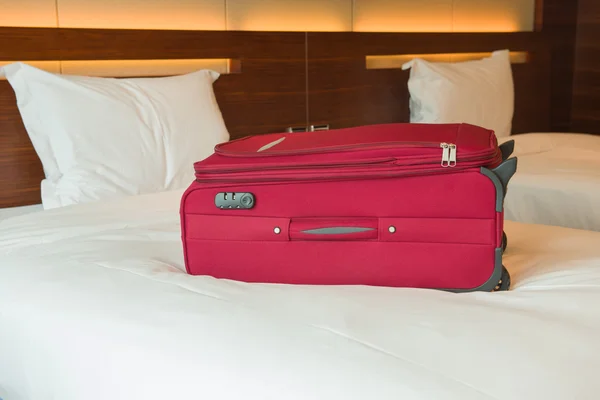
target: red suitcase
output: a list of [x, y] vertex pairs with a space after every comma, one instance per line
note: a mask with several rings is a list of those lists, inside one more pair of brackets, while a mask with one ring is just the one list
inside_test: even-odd
[[503, 242], [503, 202], [508, 182], [516, 170], [516, 158], [509, 158], [514, 146], [512, 141], [499, 147], [493, 131], [466, 124], [383, 124], [316, 132], [256, 135], [217, 145], [213, 155], [195, 164], [196, 179], [183, 195], [181, 203], [181, 223], [186, 269], [191, 274], [249, 282], [333, 285], [365, 285], [428, 288], [455, 291], [488, 291], [509, 289], [510, 276], [502, 264]]

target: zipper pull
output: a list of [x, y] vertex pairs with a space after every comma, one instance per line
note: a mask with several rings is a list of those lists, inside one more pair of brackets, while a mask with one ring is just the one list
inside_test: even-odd
[[442, 155], [441, 167], [445, 167], [449, 166], [449, 145], [446, 143], [441, 143], [440, 146], [443, 150]]
[[449, 160], [448, 165], [449, 167], [453, 167], [456, 166], [456, 152], [457, 146], [454, 144], [449, 144]]

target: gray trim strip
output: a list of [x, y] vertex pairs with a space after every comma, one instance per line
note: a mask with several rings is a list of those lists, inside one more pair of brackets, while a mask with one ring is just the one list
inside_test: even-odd
[[484, 167], [481, 167], [480, 172], [484, 175], [488, 177], [493, 183], [496, 189], [496, 211], [501, 213], [503, 209], [504, 193], [504, 187], [499, 177], [492, 171]]
[[311, 234], [331, 235], [342, 234], [347, 234], [360, 232], [371, 231], [375, 228], [355, 227], [329, 227], [327, 228], [321, 228], [302, 231], [302, 233]]
[[503, 161], [507, 160], [514, 151], [515, 145], [515, 141], [513, 140], [508, 140], [498, 147], [501, 151], [502, 155], [502, 159]]
[[517, 158], [512, 158], [505, 161], [491, 171], [499, 178], [503, 185], [504, 191], [504, 195], [506, 195], [509, 182], [516, 172], [517, 168]]
[[443, 289], [449, 292], [459, 293], [479, 291], [491, 292], [497, 285], [502, 276], [503, 265], [502, 264], [502, 255], [503, 253], [502, 248], [495, 248], [495, 263], [494, 270], [491, 276], [485, 283], [478, 287], [471, 289]]

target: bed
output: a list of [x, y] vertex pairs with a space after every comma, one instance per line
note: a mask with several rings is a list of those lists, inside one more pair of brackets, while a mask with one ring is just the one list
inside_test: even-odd
[[33, 213], [43, 211], [43, 207], [42, 204], [32, 204], [34, 205], [22, 206], [12, 207], [8, 207], [0, 209], [0, 220], [6, 219], [11, 217]]
[[505, 201], [505, 218], [521, 222], [560, 226], [572, 228], [600, 231], [600, 167], [600, 136], [580, 133], [565, 133], [555, 132], [549, 133], [537, 132], [511, 136], [500, 141], [515, 140], [515, 154], [518, 158], [518, 170], [512, 180]]
[[[351, 286], [297, 286], [250, 284], [185, 274], [179, 218], [180, 198], [192, 171], [191, 161], [209, 150], [212, 142], [252, 134], [408, 121], [408, 111], [389, 100], [408, 101], [403, 79], [408, 74], [399, 68], [376, 70], [365, 68], [365, 56], [405, 52], [488, 51], [505, 46], [531, 53], [527, 63], [513, 65], [520, 100], [542, 92], [548, 54], [542, 36], [536, 33], [431, 35], [427, 34], [270, 33], [0, 28], [0, 61], [199, 59], [226, 59], [234, 68], [223, 74], [202, 73], [171, 80], [109, 81], [61, 78], [12, 64], [6, 81], [0, 83], [0, 163], [5, 172], [0, 178], [0, 208], [42, 205], [42, 210], [0, 219], [0, 396], [3, 400], [188, 399], [471, 399], [594, 398], [600, 386], [594, 372], [600, 369], [600, 259], [600, 233], [507, 221], [505, 230], [511, 240], [503, 261], [511, 274], [512, 288], [509, 292], [455, 294], [442, 291]], [[542, 101], [531, 101], [515, 109], [514, 128], [521, 131], [545, 130], [549, 111]], [[180, 129], [168, 130], [170, 118], [184, 110], [190, 122]], [[130, 126], [147, 128], [152, 140], [136, 142]], [[37, 81], [45, 94], [32, 103], [29, 84]], [[101, 119], [125, 112], [114, 104], [134, 104], [126, 118]], [[103, 115], [87, 103], [101, 99], [100, 92], [112, 101], [101, 101]], [[41, 116], [63, 122], [51, 128], [35, 119]], [[195, 120], [194, 101], [201, 101], [203, 117]], [[78, 109], [76, 118], [57, 105], [69, 104]], [[177, 102], [185, 96], [204, 96], [191, 102]], [[132, 96], [120, 98], [124, 86]], [[209, 141], [194, 141], [198, 132]], [[30, 74], [19, 81], [18, 70]], [[96, 88], [86, 98], [84, 88]]]
[[504, 260], [513, 277], [513, 290], [503, 293], [474, 293], [462, 295], [426, 290], [361, 287], [321, 287], [248, 284], [185, 274], [178, 221], [181, 192], [175, 191], [79, 205], [10, 218], [0, 222], [0, 396], [6, 400], [59, 398], [63, 400], [128, 399], [363, 399], [375, 396], [379, 399], [593, 399], [600, 386], [595, 374], [600, 367], [600, 247], [600, 233], [507, 222], [511, 243]]
[[[457, 297], [446, 294], [415, 291], [360, 288], [303, 288], [251, 285], [187, 276], [183, 271], [178, 228], [179, 191], [51, 211], [35, 216], [16, 217], [2, 222], [1, 286], [3, 362], [0, 376], [17, 391], [2, 393], [7, 398], [132, 398], [191, 398], [198, 395], [238, 398], [243, 392], [251, 398], [268, 398], [289, 390], [291, 398], [323, 398], [336, 383], [345, 382], [338, 398], [360, 398], [376, 387], [388, 396], [413, 394], [422, 399], [441, 391], [452, 398], [562, 398], [594, 392], [593, 371], [599, 367], [597, 357], [598, 301], [600, 297], [598, 234], [510, 223], [506, 228], [513, 241], [506, 260], [515, 278], [514, 291], [504, 296], [477, 294]], [[534, 382], [542, 385], [534, 393], [527, 390]], [[552, 384], [546, 380], [549, 375], [562, 376]], [[462, 360], [450, 369], [448, 361]], [[421, 305], [406, 307], [410, 299]], [[353, 381], [354, 374], [368, 375]], [[236, 385], [226, 384], [235, 375]], [[485, 371], [479, 377], [477, 365]], [[417, 388], [426, 383], [428, 390]], [[27, 342], [15, 340], [27, 336]]]

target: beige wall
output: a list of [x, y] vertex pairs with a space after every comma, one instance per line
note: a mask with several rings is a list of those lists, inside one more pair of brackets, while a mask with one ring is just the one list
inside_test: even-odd
[[244, 30], [343, 31], [498, 31], [532, 30], [534, 25], [534, 0], [0, 0], [0, 26], [86, 27], [107, 28]]

